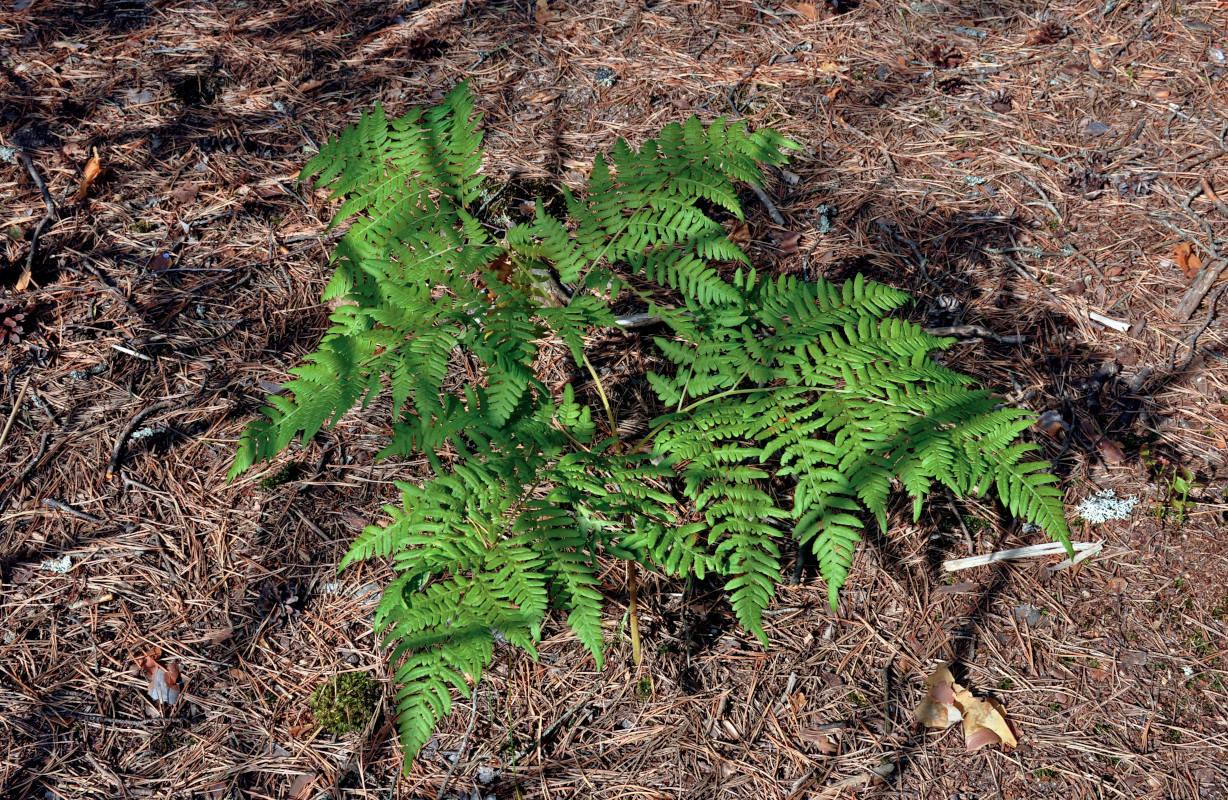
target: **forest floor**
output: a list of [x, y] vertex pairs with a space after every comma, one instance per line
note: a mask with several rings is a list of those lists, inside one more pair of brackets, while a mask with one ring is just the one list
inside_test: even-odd
[[[18, 798], [467, 798], [1223, 798], [1228, 796], [1228, 501], [1228, 272], [1228, 7], [1223, 0], [998, 2], [517, 2], [5, 0], [0, 35], [0, 425], [0, 655], [0, 796]], [[490, 175], [573, 183], [620, 136], [637, 143], [673, 120], [735, 116], [775, 127], [805, 146], [768, 186], [782, 225], [750, 194], [746, 247], [761, 270], [840, 279], [860, 272], [915, 294], [914, 320], [988, 329], [956, 345], [951, 358], [1004, 396], [1047, 417], [1034, 436], [1062, 474], [1077, 538], [1104, 546], [1076, 569], [1053, 571], [1056, 556], [944, 574], [942, 560], [1037, 542], [992, 505], [934, 501], [915, 525], [902, 502], [888, 535], [863, 547], [835, 615], [817, 573], [781, 588], [766, 621], [768, 651], [738, 629], [719, 588], [643, 577], [644, 662], [633, 668], [621, 624], [627, 591], [619, 571], [607, 574], [609, 659], [602, 673], [558, 619], [535, 661], [504, 646], [472, 701], [462, 700], [406, 774], [387, 716], [375, 715], [365, 731], [334, 738], [312, 724], [308, 698], [324, 678], [347, 670], [389, 676], [370, 622], [383, 568], [335, 569], [351, 538], [391, 500], [406, 466], [374, 461], [386, 431], [357, 411], [273, 465], [228, 485], [224, 478], [240, 429], [321, 335], [329, 311], [317, 301], [328, 272], [324, 199], [295, 194], [296, 173], [318, 144], [379, 99], [392, 114], [432, 101], [467, 76], [485, 116]], [[1000, 700], [1020, 746], [966, 752], [961, 734], [919, 728], [912, 717], [929, 671], [945, 660], [973, 690]], [[1076, 519], [1075, 505], [1102, 489], [1139, 501], [1128, 519], [1093, 525]], [[605, 334], [593, 344], [616, 358], [641, 346], [633, 335]], [[151, 677], [176, 690], [173, 704], [151, 698]]]

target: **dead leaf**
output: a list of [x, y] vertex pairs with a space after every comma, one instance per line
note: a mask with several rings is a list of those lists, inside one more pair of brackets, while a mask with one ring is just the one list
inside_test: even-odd
[[839, 751], [839, 746], [824, 732], [819, 730], [803, 729], [799, 732], [802, 738], [813, 743], [814, 748], [820, 753], [826, 755], [836, 755]]
[[956, 685], [953, 676], [946, 664], [941, 664], [926, 680], [928, 691], [916, 709], [914, 715], [918, 722], [931, 728], [945, 729], [961, 719], [961, 714], [952, 704], [954, 700], [954, 692]]
[[841, 67], [833, 61], [828, 60], [823, 62], [818, 69], [820, 73], [831, 76], [835, 76], [841, 74]]
[[1198, 275], [1202, 268], [1202, 263], [1200, 257], [1195, 253], [1191, 253], [1187, 261], [1187, 268], [1185, 272], [1187, 278], [1193, 279]]
[[1196, 278], [1202, 266], [1201, 258], [1193, 251], [1192, 246], [1186, 242], [1181, 242], [1173, 250], [1175, 263], [1182, 271], [1186, 278], [1191, 280]]
[[959, 721], [963, 721], [966, 749], [971, 752], [987, 745], [1001, 743], [1010, 747], [1017, 747], [1017, 741], [1005, 719], [1005, 709], [993, 699], [976, 697], [969, 691], [954, 681], [948, 665], [942, 663], [926, 680], [928, 690], [915, 712], [915, 719], [920, 723], [932, 728], [945, 729]]
[[289, 796], [290, 800], [308, 800], [312, 795], [317, 779], [317, 775], [304, 773], [298, 775], [290, 787]]
[[806, 702], [806, 698], [805, 694], [801, 692], [797, 692], [789, 698], [789, 703], [791, 711], [795, 714], [802, 710], [805, 706]]
[[1017, 747], [1017, 742], [1005, 719], [1005, 709], [992, 698], [978, 698], [966, 690], [956, 693], [954, 704], [962, 712], [966, 747], [968, 752], [972, 752], [988, 744], [1001, 743], [1009, 747]]
[[188, 203], [196, 198], [201, 188], [201, 184], [196, 182], [187, 182], [180, 185], [170, 193], [172, 199], [179, 203], [184, 204]]
[[97, 147], [93, 147], [91, 156], [84, 167], [81, 181], [77, 190], [74, 196], [74, 202], [79, 202], [84, 199], [89, 189], [96, 180], [102, 171], [99, 153]]
[[841, 91], [842, 87], [836, 86], [829, 90], [824, 93], [824, 96], [830, 101], [834, 101], [836, 97]]
[[1116, 464], [1125, 461], [1125, 454], [1120, 444], [1113, 440], [1106, 437], [1103, 437], [1096, 441], [1096, 448], [1099, 455], [1106, 464]]
[[954, 46], [943, 40], [940, 40], [932, 46], [929, 54], [931, 62], [937, 66], [945, 68], [952, 68], [957, 67], [963, 62], [964, 58], [963, 54]]
[[750, 243], [751, 239], [748, 225], [744, 222], [740, 222], [729, 234], [728, 237], [734, 244], [743, 249]]
[[555, 20], [557, 15], [549, 9], [547, 0], [536, 0], [535, 6], [534, 17], [535, 22], [541, 25], [547, 24]]
[[786, 256], [798, 253], [801, 234], [798, 232], [787, 231], [773, 234], [774, 240], [781, 256]]
[[559, 91], [546, 91], [536, 92], [525, 97], [526, 101], [539, 104], [551, 102], [557, 99], [562, 95]]
[[324, 85], [324, 80], [313, 79], [301, 83], [297, 88], [300, 93], [307, 93], [319, 88]]
[[819, 11], [817, 7], [809, 3], [796, 3], [792, 5], [792, 10], [810, 22], [816, 21], [819, 15]]
[[488, 265], [488, 269], [495, 273], [497, 279], [500, 283], [509, 284], [511, 280], [513, 269], [508, 253], [504, 252]]
[[147, 692], [153, 701], [169, 704], [174, 704], [179, 699], [181, 688], [179, 681], [180, 672], [178, 662], [173, 662], [165, 668], [157, 661], [161, 650], [156, 650], [137, 659], [137, 664], [143, 674], [150, 678], [150, 683]]
[[1201, 187], [1206, 198], [1213, 203], [1222, 202], [1214, 190], [1209, 180], [1204, 175], [1201, 179]]
[[937, 588], [934, 592], [935, 595], [944, 595], [961, 594], [971, 592], [976, 588], [976, 584], [971, 581], [963, 581], [956, 583], [942, 586]]
[[1048, 21], [1038, 28], [1031, 31], [1027, 37], [1027, 43], [1035, 45], [1052, 44], [1065, 37], [1066, 33], [1064, 26], [1054, 21]]

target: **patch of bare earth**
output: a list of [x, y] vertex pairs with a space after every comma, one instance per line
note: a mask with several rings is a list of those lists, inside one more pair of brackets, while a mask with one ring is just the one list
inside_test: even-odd
[[[778, 3], [244, 2], [7, 0], [0, 22], [0, 316], [23, 330], [0, 344], [1, 420], [0, 454], [0, 786], [5, 797], [400, 797], [667, 798], [1003, 797], [1224, 798], [1228, 784], [1224, 490], [1228, 424], [1222, 270], [1228, 246], [1228, 9], [1221, 0], [1185, 2]], [[227, 485], [223, 477], [240, 428], [323, 331], [328, 311], [316, 302], [327, 272], [323, 198], [295, 195], [295, 173], [317, 144], [378, 99], [394, 113], [433, 100], [464, 76], [473, 80], [488, 131], [488, 172], [575, 181], [619, 135], [638, 142], [676, 119], [730, 115], [776, 127], [806, 146], [768, 188], [784, 224], [748, 195], [750, 251], [762, 269], [840, 278], [860, 272], [916, 294], [915, 318], [934, 326], [980, 325], [945, 358], [1050, 420], [1037, 438], [1057, 464], [1072, 505], [1103, 487], [1141, 500], [1130, 520], [1078, 527], [1076, 538], [1105, 545], [1078, 569], [1049, 572], [1043, 559], [943, 575], [941, 560], [1036, 542], [989, 505], [956, 505], [937, 495], [917, 525], [902, 504], [889, 534], [866, 545], [835, 615], [816, 573], [781, 588], [766, 624], [773, 647], [765, 652], [737, 629], [719, 588], [644, 578], [645, 665], [634, 670], [621, 626], [626, 590], [619, 570], [608, 573], [610, 664], [601, 675], [559, 621], [536, 662], [507, 648], [402, 779], [396, 739], [383, 715], [361, 733], [334, 739], [312, 726], [307, 699], [323, 678], [348, 669], [389, 676], [369, 623], [381, 569], [334, 570], [349, 541], [416, 465], [372, 462], [387, 433], [376, 415], [353, 414], [267, 470]], [[958, 729], [936, 734], [912, 723], [925, 673], [950, 660], [961, 682], [1002, 701], [1021, 746], [966, 753]], [[150, 698], [149, 656], [180, 671], [173, 705]], [[605, 337], [606, 359], [639, 357], [635, 337]], [[39, 181], [57, 210], [28, 258], [36, 227], [47, 212]], [[75, 198], [94, 147], [103, 173]]]

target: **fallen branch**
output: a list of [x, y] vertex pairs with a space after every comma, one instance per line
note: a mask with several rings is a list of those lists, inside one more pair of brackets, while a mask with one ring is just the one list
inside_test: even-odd
[[24, 150], [18, 150], [18, 156], [25, 166], [35, 184], [39, 190], [46, 208], [46, 212], [36, 226], [31, 237], [30, 249], [27, 255], [25, 266], [14, 287], [17, 292], [25, 291], [32, 278], [32, 269], [40, 238], [45, 227], [57, 217], [58, 211], [49, 191], [29, 156]]
[[1020, 344], [1026, 342], [1027, 338], [1021, 335], [1007, 336], [1001, 336], [982, 326], [976, 325], [957, 325], [953, 326], [924, 328], [925, 332], [931, 335], [939, 337], [970, 338], [981, 338], [1007, 344]]
[[1216, 263], [1204, 267], [1197, 275], [1195, 279], [1186, 292], [1177, 308], [1173, 313], [1174, 320], [1178, 322], [1187, 322], [1197, 309], [1228, 266], [1228, 260], [1220, 260]]
[[[1056, 542], [1042, 544], [1005, 550], [993, 553], [944, 561], [943, 567], [946, 572], [953, 572], [965, 569], [982, 566], [1004, 561], [1017, 560], [1058, 554], [1066, 552], [1063, 544]], [[1100, 552], [1104, 542], [1081, 542], [1071, 544], [1077, 555], [1067, 566], [1074, 564]], [[1057, 568], [1064, 568], [1061, 564]]]

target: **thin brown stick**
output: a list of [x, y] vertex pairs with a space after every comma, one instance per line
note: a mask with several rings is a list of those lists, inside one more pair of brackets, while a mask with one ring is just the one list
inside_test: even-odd
[[104, 524], [106, 520], [79, 510], [60, 501], [53, 498], [43, 498], [42, 505], [61, 511], [79, 519], [96, 524]]
[[21, 406], [31, 381], [31, 377], [29, 375], [18, 393], [3, 429], [0, 433], [0, 449], [2, 449]]
[[1021, 335], [1003, 336], [994, 333], [985, 327], [977, 325], [956, 325], [952, 326], [924, 328], [926, 333], [939, 337], [970, 338], [981, 338], [1007, 344], [1020, 344], [1026, 342], [1027, 338]]
[[24, 269], [16, 284], [17, 291], [23, 291], [31, 280], [33, 264], [42, 232], [45, 227], [58, 216], [58, 210], [44, 181], [27, 153], [23, 150], [18, 150], [18, 156], [26, 167], [31, 177], [41, 194], [46, 209], [46, 213], [37, 224], [31, 237], [31, 242]]
[[472, 710], [469, 722], [451, 766], [442, 783], [436, 795], [436, 800], [443, 800], [448, 785], [461, 762], [468, 745], [469, 739], [475, 727], [478, 711], [478, 703], [479, 699], [478, 692], [479, 684], [475, 685], [471, 696], [472, 702]]
[[137, 413], [123, 429], [113, 445], [112, 453], [105, 474], [106, 480], [111, 480], [116, 474], [122, 458], [125, 444], [133, 432], [142, 421], [153, 414], [164, 410], [181, 408], [196, 400], [203, 392], [208, 382], [207, 374], [199, 389], [193, 395], [179, 400], [166, 399], [153, 404]]

